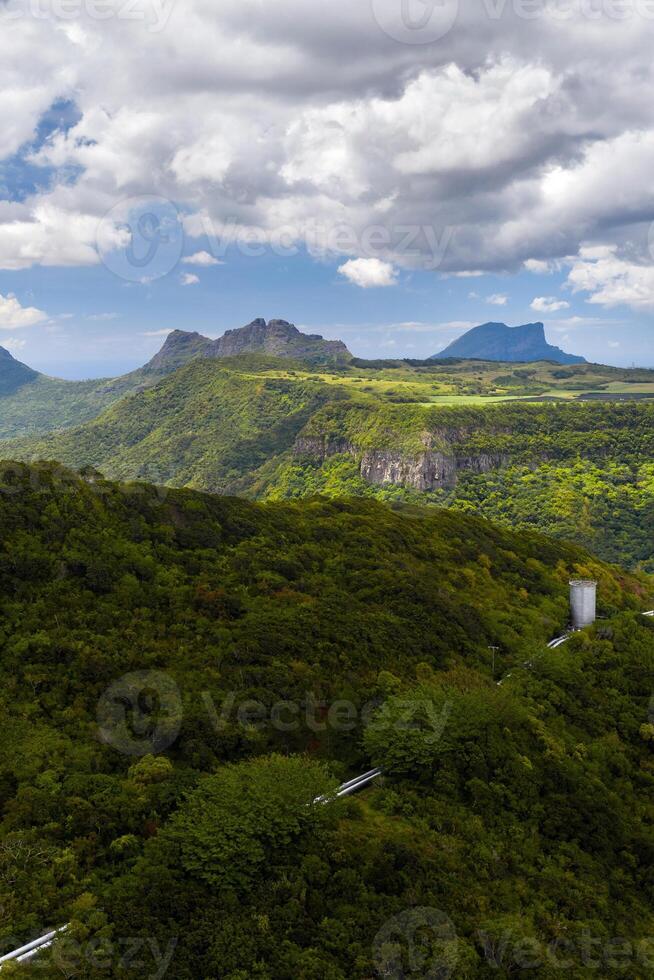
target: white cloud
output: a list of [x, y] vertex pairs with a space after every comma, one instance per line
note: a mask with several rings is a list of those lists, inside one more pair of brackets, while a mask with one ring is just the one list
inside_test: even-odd
[[460, 332], [470, 330], [475, 324], [471, 321], [454, 321], [438, 323], [430, 323], [409, 321], [388, 325], [388, 328], [406, 331], [422, 333], [447, 332], [458, 331]]
[[560, 333], [572, 330], [613, 326], [620, 322], [616, 320], [604, 317], [590, 317], [574, 315], [569, 317], [559, 318], [553, 321], [549, 325], [549, 329]]
[[[67, 134], [55, 132], [31, 162], [55, 167], [54, 179], [25, 201], [0, 203], [0, 268], [21, 269], [34, 264], [79, 266], [97, 264], [96, 234], [99, 221], [118, 202], [130, 196], [156, 194], [176, 202], [185, 215], [207, 215], [215, 230], [267, 240], [283, 231], [285, 241], [301, 244], [328, 237], [328, 246], [315, 252], [344, 259], [374, 258], [397, 267], [429, 266], [454, 275], [523, 269], [544, 274], [586, 242], [616, 244], [620, 260], [627, 241], [644, 248], [645, 218], [654, 214], [654, 115], [650, 104], [654, 73], [651, 20], [633, 17], [588, 19], [580, 4], [570, 4], [565, 17], [521, 18], [514, 3], [496, 4], [497, 16], [489, 16], [483, 4], [460, 4], [459, 20], [437, 44], [398, 44], [375, 23], [371, 4], [337, 0], [321, 8], [301, 0], [220, 0], [189, 0], [165, 6], [171, 17], [159, 29], [126, 17], [97, 20], [80, 13], [73, 23], [43, 4], [42, 16], [12, 16], [0, 32], [0, 160], [32, 138], [41, 115], [58, 98], [75, 98], [81, 119]], [[388, 233], [388, 241], [374, 246], [366, 236], [375, 227]], [[390, 16], [399, 16], [399, 0], [378, 0]], [[406, 228], [421, 232], [408, 245]], [[27, 14], [27, 0], [11, 3]], [[348, 233], [333, 243], [336, 227]]]
[[397, 285], [397, 274], [392, 264], [376, 258], [360, 258], [355, 260], [350, 260], [339, 267], [338, 272], [353, 284], [361, 288], [386, 287]]
[[507, 306], [509, 297], [504, 294], [494, 294], [487, 297], [486, 302], [491, 305], [502, 306]]
[[530, 305], [533, 310], [540, 313], [552, 313], [564, 310], [570, 308], [570, 304], [565, 301], [556, 299], [556, 297], [536, 297]]
[[200, 283], [200, 278], [196, 274], [190, 273], [183, 273], [180, 277], [180, 282], [182, 286], [189, 286], [196, 285]]
[[0, 329], [6, 330], [10, 330], [32, 326], [44, 322], [47, 318], [47, 314], [37, 308], [31, 307], [23, 307], [12, 293], [6, 296], [0, 295]]
[[199, 251], [192, 255], [183, 258], [181, 263], [185, 264], [206, 267], [224, 264], [224, 263], [214, 257], [207, 251]]
[[654, 264], [642, 264], [620, 257], [616, 246], [595, 246], [582, 248], [578, 259], [573, 260], [568, 279], [569, 286], [576, 292], [585, 292], [589, 294], [587, 302], [609, 308], [621, 305], [625, 305], [637, 310], [654, 309]]
[[143, 332], [143, 336], [152, 337], [158, 337], [167, 336], [174, 331], [171, 327], [170, 329], [164, 329], [153, 331], [147, 331]]
[[549, 261], [532, 259], [529, 259], [524, 262], [524, 266], [526, 270], [535, 274], [542, 275], [551, 274], [557, 270], [557, 263]]
[[109, 312], [111, 313], [92, 314], [87, 317], [88, 320], [97, 322], [110, 321], [114, 320], [118, 318], [118, 314], [114, 312]]
[[10, 337], [2, 340], [2, 347], [16, 354], [26, 347], [26, 341], [21, 338]]

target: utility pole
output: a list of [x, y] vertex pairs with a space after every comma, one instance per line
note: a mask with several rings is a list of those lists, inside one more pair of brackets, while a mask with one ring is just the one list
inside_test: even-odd
[[496, 646], [490, 646], [490, 644], [488, 648], [492, 653], [492, 676], [494, 681], [495, 675], [495, 666], [496, 654], [500, 648]]

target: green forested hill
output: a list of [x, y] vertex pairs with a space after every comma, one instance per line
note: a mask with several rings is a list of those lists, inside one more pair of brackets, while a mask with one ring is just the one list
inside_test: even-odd
[[463, 395], [426, 402], [428, 385], [417, 369], [404, 380], [388, 379], [401, 368], [323, 373], [298, 363], [253, 356], [221, 360], [196, 360], [150, 387], [120, 400], [98, 418], [63, 433], [0, 444], [0, 453], [9, 459], [55, 459], [74, 467], [94, 465], [111, 478], [149, 480], [162, 484], [275, 499], [316, 495], [360, 496], [446, 506], [477, 513], [516, 528], [535, 528], [557, 537], [575, 540], [611, 561], [654, 570], [654, 402], [503, 402]]
[[[361, 447], [358, 454], [340, 452], [322, 459], [317, 453], [297, 454], [266, 483], [255, 489], [276, 499], [319, 493], [332, 496], [360, 495], [444, 506], [480, 515], [514, 529], [537, 529], [558, 538], [572, 540], [614, 562], [654, 571], [654, 404], [521, 404], [514, 403], [484, 407], [422, 409], [422, 417], [395, 408], [392, 413], [345, 411], [340, 404], [327, 420], [324, 411], [313, 418], [309, 429], [321, 441], [321, 431], [347, 431], [347, 439]], [[444, 455], [454, 476], [429, 489], [416, 487], [412, 476], [423, 479], [425, 452]], [[413, 464], [405, 481], [379, 479], [379, 470], [392, 476], [397, 470], [397, 449], [402, 458]], [[377, 486], [365, 478], [365, 465], [372, 469]]]
[[[0, 709], [3, 737], [0, 753], [0, 937], [5, 949], [71, 920], [70, 937], [53, 950], [51, 966], [7, 968], [7, 976], [155, 976], [165, 959], [174, 978], [365, 978], [389, 972], [415, 931], [432, 930], [433, 948], [421, 952], [437, 976], [512, 976], [524, 969], [525, 941], [540, 955], [542, 976], [557, 976], [547, 953], [565, 938], [570, 977], [585, 977], [584, 936], [592, 937], [603, 977], [623, 976], [612, 958], [615, 935], [630, 941], [629, 976], [648, 977], [646, 937], [652, 935], [652, 809], [654, 729], [647, 714], [654, 677], [654, 625], [639, 613], [653, 604], [651, 580], [618, 572], [578, 549], [528, 533], [515, 534], [465, 514], [405, 507], [395, 512], [372, 500], [259, 503], [141, 485], [120, 486], [53, 467], [9, 464], [0, 472]], [[554, 654], [544, 644], [566, 624], [569, 576], [598, 578], [602, 621]], [[314, 796], [376, 762], [388, 768], [384, 784], [345, 803], [311, 806]], [[446, 946], [432, 929], [447, 917]]]
[[240, 489], [239, 480], [253, 481], [256, 471], [291, 450], [297, 435], [321, 405], [341, 394], [338, 389], [302, 372], [296, 377], [277, 376], [274, 370], [269, 375], [265, 369], [279, 365], [275, 359], [241, 357], [235, 367], [224, 367], [221, 361], [210, 359], [198, 360], [172, 374], [151, 389], [123, 399], [91, 423], [39, 440], [6, 443], [1, 449], [7, 458], [55, 459], [72, 466], [95, 465], [108, 475], [121, 479], [141, 479], [220, 492]]

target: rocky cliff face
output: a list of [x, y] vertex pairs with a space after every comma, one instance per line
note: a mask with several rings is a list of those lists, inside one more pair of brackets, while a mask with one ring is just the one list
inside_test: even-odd
[[347, 439], [316, 436], [300, 436], [296, 441], [294, 447], [294, 454], [299, 457], [304, 457], [314, 461], [318, 460], [322, 462], [333, 455], [358, 454], [356, 449]]
[[422, 491], [452, 487], [456, 484], [457, 464], [454, 458], [435, 452], [427, 452], [414, 456], [408, 456], [400, 452], [385, 450], [366, 451], [361, 458], [360, 471], [363, 478], [372, 485], [380, 485], [391, 484], [405, 486]]
[[509, 456], [497, 454], [480, 454], [473, 456], [457, 456], [453, 445], [450, 453], [429, 449], [414, 455], [391, 449], [361, 450], [345, 439], [314, 436], [301, 436], [295, 443], [294, 452], [297, 457], [309, 459], [322, 463], [332, 455], [351, 455], [357, 459], [362, 478], [372, 486], [395, 485], [408, 487], [425, 492], [456, 487], [459, 472], [466, 470], [482, 474], [510, 463]]

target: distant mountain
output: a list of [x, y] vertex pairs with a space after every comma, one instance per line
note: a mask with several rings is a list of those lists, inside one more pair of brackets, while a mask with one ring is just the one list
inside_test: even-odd
[[9, 351], [4, 348], [0, 347], [0, 396], [11, 394], [24, 385], [34, 380], [38, 377], [38, 373], [24, 364], [14, 358]]
[[346, 363], [353, 357], [343, 342], [325, 340], [321, 335], [305, 335], [292, 324], [283, 320], [272, 320], [268, 322], [260, 317], [244, 327], [228, 331], [215, 341], [198, 334], [176, 330], [170, 334], [159, 353], [144, 367], [143, 372], [168, 373], [197, 358], [220, 358], [254, 353], [314, 362], [325, 361]]
[[537, 322], [512, 328], [505, 324], [489, 322], [472, 329], [431, 359], [457, 358], [514, 362], [533, 362], [546, 360], [568, 365], [586, 363], [585, 358], [569, 354], [547, 342], [543, 322]]

